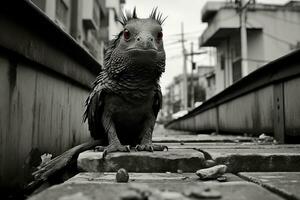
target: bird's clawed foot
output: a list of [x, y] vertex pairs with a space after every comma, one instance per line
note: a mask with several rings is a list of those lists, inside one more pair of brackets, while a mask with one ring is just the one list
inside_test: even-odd
[[100, 146], [95, 147], [95, 150], [98, 151], [102, 152], [103, 150], [103, 156], [102, 154], [103, 160], [107, 155], [108, 153], [117, 152], [130, 152], [130, 147], [128, 146], [123, 145], [119, 144], [118, 145], [112, 144], [106, 147]]
[[156, 151], [164, 151], [166, 149], [168, 152], [168, 147], [164, 145], [148, 144], [144, 144], [146, 145], [138, 145], [135, 147], [136, 151], [147, 151], [151, 152]]

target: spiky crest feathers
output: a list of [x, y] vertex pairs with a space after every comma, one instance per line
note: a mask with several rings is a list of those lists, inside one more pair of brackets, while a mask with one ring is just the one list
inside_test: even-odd
[[[130, 20], [134, 19], [138, 19], [136, 12], [136, 7], [134, 7], [132, 14], [130, 11], [126, 10], [125, 13], [121, 12], [121, 17], [118, 21], [124, 26], [126, 26], [126, 25]], [[161, 26], [162, 25], [164, 21], [165, 21], [167, 17], [163, 18], [163, 14], [160, 12], [159, 12], [157, 7], [153, 9], [149, 17], [149, 18], [154, 20], [158, 22]]]
[[[118, 35], [114, 36], [116, 37], [110, 41], [105, 53], [104, 62], [104, 66], [105, 68], [109, 66], [109, 62], [111, 55], [113, 51], [116, 47], [121, 36], [123, 32], [122, 30]], [[122, 11], [121, 14], [121, 18], [117, 20], [124, 26], [126, 26], [126, 25], [130, 20], [134, 19], [138, 19], [136, 12], [136, 8], [135, 6], [132, 13], [126, 9], [125, 14]], [[158, 22], [161, 26], [167, 17], [163, 18], [163, 16], [161, 12], [159, 12], [157, 7], [155, 7], [149, 16], [149, 18], [154, 20]]]

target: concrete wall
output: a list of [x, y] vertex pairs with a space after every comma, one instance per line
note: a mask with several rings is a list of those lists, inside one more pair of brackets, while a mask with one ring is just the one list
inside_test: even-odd
[[258, 130], [262, 133], [273, 133], [273, 119], [272, 115], [273, 109], [273, 87], [269, 86], [260, 90], [241, 96], [240, 98], [234, 99], [218, 106], [218, 122], [219, 130], [226, 132], [233, 132], [231, 133], [241, 132], [241, 131], [255, 135], [256, 131]]
[[116, 22], [116, 17], [120, 17], [121, 16], [122, 8], [123, 10], [121, 3], [120, 5], [120, 0], [106, 0], [106, 6], [109, 10], [108, 11], [109, 23], [110, 25], [108, 30], [109, 40], [114, 39], [115, 35], [119, 34], [122, 28], [122, 26], [117, 20]]
[[[10, 188], [21, 187], [29, 180], [30, 174], [31, 159], [30, 152], [37, 149], [42, 153], [51, 153], [55, 157], [73, 146], [86, 141], [89, 137], [87, 125], [82, 122], [84, 109], [84, 102], [90, 90], [90, 84], [95, 78], [102, 66], [88, 53], [68, 35], [59, 28], [42, 13], [26, 1], [11, 0], [4, 3], [0, 10], [0, 25], [1, 29], [0, 40], [0, 137], [0, 188]], [[22, 18], [15, 16], [15, 12], [19, 13]]]
[[300, 131], [300, 126], [299, 128], [300, 120], [300, 100], [299, 102], [300, 96], [300, 79], [299, 77], [292, 80], [289, 80], [284, 83], [284, 107], [285, 111], [284, 113], [286, 130], [288, 135], [295, 136], [299, 135]]
[[22, 182], [28, 174], [27, 167], [30, 151], [36, 148], [43, 153], [49, 152], [55, 156], [77, 144], [87, 140], [89, 137], [87, 126], [82, 121], [82, 115], [84, 111], [84, 101], [88, 94], [87, 88], [81, 87], [57, 75], [47, 71], [41, 71], [34, 65], [23, 62], [16, 62], [0, 54], [0, 93], [1, 97], [0, 102], [0, 108], [1, 112], [0, 119], [0, 132], [1, 137], [0, 144], [1, 148], [0, 165], [0, 169], [1, 185], [11, 184], [14, 185], [18, 182]]
[[246, 133], [258, 136], [263, 133], [274, 136], [276, 140], [282, 143], [300, 143], [300, 105], [299, 101], [300, 95], [300, 66], [299, 59], [300, 51], [298, 50], [290, 54], [260, 68], [224, 90], [184, 116], [168, 123], [166, 127], [172, 129], [200, 132], [214, 131], [233, 134], [241, 134]]
[[296, 45], [297, 42], [300, 42], [300, 28], [299, 24], [300, 20], [300, 12], [296, 10], [292, 11], [287, 9], [281, 9], [276, 11], [261, 10], [258, 12], [253, 12], [249, 11], [247, 20], [250, 26], [258, 26], [263, 27], [262, 33], [263, 39], [263, 44], [264, 60], [271, 61], [284, 55], [292, 51], [294, 46], [292, 44]]
[[[236, 31], [219, 43], [217, 47], [217, 54], [216, 77], [216, 87], [217, 93], [222, 91], [227, 87], [233, 84], [233, 79], [232, 62], [236, 59], [234, 55], [235, 51], [239, 50], [240, 43], [239, 36], [239, 32]], [[266, 64], [264, 53], [263, 36], [261, 30], [248, 30], [248, 39], [247, 37], [248, 45], [248, 72], [250, 73], [254, 71], [260, 67], [264, 64]], [[224, 70], [221, 69], [221, 55], [225, 56], [225, 66]]]
[[[292, 51], [296, 48], [297, 43], [300, 44], [300, 28], [299, 24], [300, 20], [300, 15], [299, 8], [267, 7], [263, 8], [259, 7], [254, 9], [249, 8], [247, 11], [247, 23], [248, 65], [248, 73], [252, 72], [271, 61], [280, 57]], [[215, 16], [208, 21], [208, 26], [200, 38], [200, 43], [206, 46], [217, 46], [217, 58], [218, 60], [216, 68], [216, 89], [218, 93], [233, 83], [232, 76], [232, 58], [233, 60], [232, 50], [239, 46], [240, 41], [239, 24], [239, 15], [234, 8], [222, 8], [215, 13]], [[220, 70], [220, 56], [221, 54], [225, 55], [226, 63], [225, 70]]]

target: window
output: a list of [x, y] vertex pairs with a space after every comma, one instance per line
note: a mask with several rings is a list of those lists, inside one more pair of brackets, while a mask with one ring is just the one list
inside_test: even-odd
[[233, 83], [237, 81], [242, 78], [242, 74], [241, 61], [241, 47], [239, 42], [236, 42], [233, 47], [231, 53], [232, 51], [232, 81]]
[[213, 87], [215, 84], [215, 74], [212, 74], [208, 76], [207, 79], [207, 84], [208, 88]]
[[68, 1], [64, 0], [57, 0], [56, 3], [56, 17], [60, 22], [64, 24], [64, 26], [67, 26], [68, 24]]
[[221, 70], [224, 70], [225, 68], [225, 56], [222, 54], [221, 53], [220, 60], [220, 64]]
[[99, 26], [100, 28], [100, 7], [97, 2], [98, 1], [94, 0], [93, 13], [93, 19], [95, 22], [98, 28]]
[[232, 71], [233, 77], [232, 75], [233, 81], [233, 83], [237, 81], [241, 78], [242, 78], [242, 74], [241, 63], [241, 59], [239, 59], [237, 60], [232, 63]]

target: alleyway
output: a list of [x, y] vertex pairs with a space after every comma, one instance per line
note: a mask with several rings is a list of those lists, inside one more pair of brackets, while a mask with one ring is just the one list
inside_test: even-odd
[[[141, 1], [138, 10], [143, 14], [143, 7], [154, 8], [146, 21], [137, 17], [136, 8], [129, 16], [121, 12], [128, 0], [93, 0], [89, 1], [51, 0], [4, 1], [0, 9], [0, 182], [2, 199], [61, 200], [81, 200], [111, 199], [120, 200], [215, 199], [246, 200], [274, 199], [300, 200], [300, 27], [300, 2], [290, 1], [281, 5], [267, 5], [248, 0], [246, 5], [242, 7], [243, 0], [218, 2], [205, 0], [187, 3], [183, 0], [173, 8], [174, 1], [159, 1], [164, 3], [155, 8]], [[107, 155], [94, 150], [95, 145], [85, 145], [100, 143], [110, 150]], [[171, 76], [169, 87], [163, 80], [170, 71], [183, 70]], [[169, 150], [149, 152], [141, 150], [153, 150], [155, 144], [160, 144], [160, 150], [167, 146]], [[152, 137], [152, 131], [155, 120], [166, 124], [156, 124]], [[138, 144], [141, 151], [137, 152], [133, 147]], [[192, 7], [197, 18], [190, 15]], [[170, 21], [163, 25], [166, 15]], [[88, 119], [84, 122], [83, 117], [85, 113]], [[208, 63], [203, 63], [206, 55]], [[168, 15], [169, 7], [173, 11]], [[186, 49], [188, 43], [192, 49]], [[96, 80], [97, 85], [91, 85]]]
[[[161, 125], [156, 127], [153, 142], [158, 143], [164, 143], [169, 147], [169, 151], [149, 153], [142, 152], [118, 153], [109, 154], [107, 159], [103, 161], [101, 152], [87, 151], [80, 154], [77, 161], [78, 167], [82, 172], [62, 184], [50, 188], [30, 198], [35, 200], [56, 199], [127, 199], [144, 199], [135, 197], [135, 191], [148, 192], [152, 194], [149, 199], [201, 199], [190, 193], [197, 192], [210, 198], [215, 195], [215, 199], [247, 199], [251, 200], [266, 199], [300, 199], [300, 173], [295, 171], [299, 171], [300, 145], [277, 145], [268, 140], [260, 140], [256, 138], [214, 135], [197, 135], [184, 132], [165, 130]], [[218, 164], [224, 164], [228, 167], [227, 172], [223, 178], [218, 180], [200, 180], [195, 173], [199, 168], [206, 168], [208, 164], [207, 160], [213, 160]], [[129, 183], [117, 183], [115, 179], [116, 171], [120, 168], [126, 168], [129, 173]], [[158, 136], [158, 131], [164, 131], [164, 136]]]

